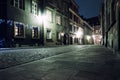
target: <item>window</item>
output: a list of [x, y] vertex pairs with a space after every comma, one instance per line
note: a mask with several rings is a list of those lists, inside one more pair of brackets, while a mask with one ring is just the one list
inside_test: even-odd
[[24, 37], [24, 25], [20, 23], [17, 23], [16, 21], [14, 28], [14, 36], [17, 37]]
[[32, 1], [32, 13], [36, 15], [37, 15], [37, 3], [34, 1]]
[[57, 3], [58, 8], [61, 8], [62, 7], [62, 3], [61, 0], [58, 0]]
[[72, 26], [72, 32], [75, 32], [75, 26]]
[[68, 13], [71, 14], [69, 16], [71, 20], [72, 18], [72, 12]]
[[72, 31], [72, 25], [69, 26], [69, 31]]
[[66, 22], [66, 20], [67, 19], [63, 18], [62, 23], [63, 26], [65, 26]]
[[47, 29], [47, 34], [46, 32], [47, 36], [47, 39], [52, 39], [52, 31], [49, 29]]
[[52, 11], [48, 10], [46, 12], [46, 16], [48, 21], [52, 22]]
[[78, 27], [75, 27], [75, 32], [79, 31], [78, 30]]
[[14, 6], [19, 8], [19, 0], [15, 0]]
[[115, 20], [115, 16], [116, 12], [115, 14], [116, 10], [115, 12], [116, 7], [115, 2], [116, 1], [112, 0], [111, 7], [111, 22], [114, 22]]
[[65, 1], [63, 4], [63, 10], [66, 12], [68, 12], [68, 5]]
[[11, 6], [12, 5], [15, 7], [19, 8], [24, 10], [25, 8], [25, 0], [11, 0], [10, 4], [11, 2]]
[[100, 31], [96, 30], [96, 34], [97, 33]]
[[24, 9], [25, 9], [25, 0], [19, 0], [19, 8]]
[[61, 33], [59, 32], [58, 31], [56, 37], [57, 35], [57, 40], [60, 40], [61, 38]]
[[60, 25], [61, 25], [61, 16], [57, 15], [56, 18], [56, 23]]
[[78, 22], [78, 18], [75, 14], [74, 16], [74, 20], [77, 24]]
[[33, 27], [32, 30], [32, 38], [38, 38], [38, 27]]

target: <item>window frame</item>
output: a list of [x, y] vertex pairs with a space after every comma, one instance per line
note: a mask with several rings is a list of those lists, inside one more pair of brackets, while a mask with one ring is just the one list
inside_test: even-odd
[[[47, 29], [46, 32], [46, 38], [47, 40], [51, 40], [52, 38], [52, 30], [51, 29]], [[48, 34], [48, 32], [49, 32], [49, 33]]]
[[52, 22], [53, 22], [53, 12], [51, 10], [47, 9], [46, 12], [47, 21]]
[[56, 15], [56, 24], [61, 25], [62, 25], [62, 17], [60, 15]]
[[17, 8], [25, 10], [25, 0], [11, 0], [10, 4]]
[[[39, 28], [35, 26], [33, 27], [32, 28], [32, 38], [34, 39], [38, 39], [39, 37]], [[37, 36], [36, 37], [36, 35], [37, 35]]]
[[[15, 22], [14, 23], [14, 37], [17, 38], [25, 38], [25, 25], [23, 23]], [[19, 27], [21, 27], [22, 24], [22, 32], [20, 34], [20, 30], [21, 28]], [[20, 26], [16, 26], [19, 25], [20, 25]]]
[[32, 0], [32, 1], [31, 5], [32, 3], [31, 7], [31, 13], [35, 15], [38, 15], [38, 6], [37, 2], [36, 2]]

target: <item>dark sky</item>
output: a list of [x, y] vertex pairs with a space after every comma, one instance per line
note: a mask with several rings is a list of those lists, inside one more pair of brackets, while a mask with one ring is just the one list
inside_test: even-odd
[[75, 1], [79, 6], [80, 7], [79, 10], [80, 15], [81, 15], [86, 18], [94, 17], [95, 16], [99, 15], [99, 12], [101, 4], [103, 1], [104, 0], [75, 0]]

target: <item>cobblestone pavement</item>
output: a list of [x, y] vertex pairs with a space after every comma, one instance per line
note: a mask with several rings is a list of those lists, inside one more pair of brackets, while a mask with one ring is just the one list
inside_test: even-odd
[[73, 50], [76, 50], [78, 46], [80, 48], [87, 47], [84, 45], [85, 46], [80, 46], [70, 45], [68, 46], [46, 46], [38, 48], [29, 47], [25, 47], [24, 49], [24, 47], [18, 48], [0, 48], [0, 69], [8, 68], [9, 67], [18, 65], [33, 61], [42, 59], [48, 57], [55, 55], [60, 54], [67, 52], [69, 52]]
[[[53, 48], [46, 48], [43, 52], [43, 55], [46, 50], [46, 49], [50, 50], [46, 52], [52, 53], [57, 51], [57, 53], [59, 49], [62, 49], [62, 54], [56, 55], [49, 57], [45, 58], [35, 61], [23, 64], [0, 70], [0, 80], [120, 80], [119, 75], [120, 77], [120, 58], [110, 50], [101, 46], [92, 46], [88, 45], [90, 46], [69, 46]], [[35, 50], [36, 50], [36, 54], [40, 52], [39, 49], [32, 49], [28, 51], [32, 54], [31, 52]], [[23, 50], [22, 50], [23, 52], [25, 51]]]

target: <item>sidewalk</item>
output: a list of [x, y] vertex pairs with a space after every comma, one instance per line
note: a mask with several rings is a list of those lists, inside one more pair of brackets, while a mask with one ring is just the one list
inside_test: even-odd
[[[23, 48], [25, 47], [17, 48], [4, 48], [0, 50], [0, 69], [8, 68], [9, 67], [18, 65], [33, 61], [42, 59], [43, 58], [49, 57], [54, 55], [61, 54], [65, 52], [69, 52], [76, 49], [74, 45], [69, 45], [71, 46], [51, 46], [37, 47], [38, 48], [33, 47], [27, 48], [29, 47], [25, 48], [27, 47]], [[85, 46], [80, 46], [83, 47]]]

